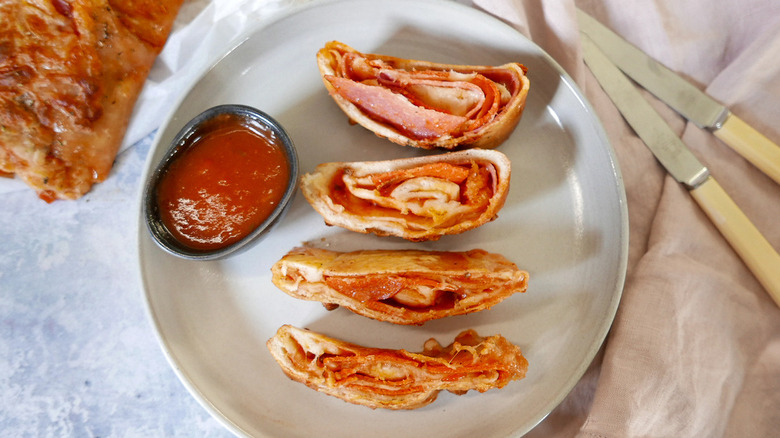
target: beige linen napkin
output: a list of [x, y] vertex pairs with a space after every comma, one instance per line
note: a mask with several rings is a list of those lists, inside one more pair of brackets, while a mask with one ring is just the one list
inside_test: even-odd
[[[780, 3], [775, 0], [724, 0], [716, 3], [702, 0], [580, 0], [475, 0], [474, 4], [510, 23], [552, 55], [581, 87], [601, 118], [618, 158], [626, 186], [630, 228], [630, 249], [627, 282], [616, 320], [601, 352], [572, 393], [528, 436], [641, 437], [767, 437], [780, 435], [780, 310], [685, 191], [663, 171], [623, 119], [582, 62], [575, 13], [575, 4], [704, 90], [775, 142], [780, 144]], [[673, 111], [648, 95], [649, 99], [776, 249], [780, 249], [780, 187], [712, 135], [681, 119]]]

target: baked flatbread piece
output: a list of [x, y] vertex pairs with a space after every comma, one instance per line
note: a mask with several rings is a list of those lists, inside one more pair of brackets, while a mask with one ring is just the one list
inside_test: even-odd
[[447, 64], [362, 53], [341, 42], [331, 41], [317, 52], [317, 61], [324, 85], [333, 99], [351, 121], [397, 144], [427, 149], [440, 148], [495, 148], [513, 132], [521, 117], [530, 85], [525, 66], [515, 62], [497, 66]]
[[381, 236], [396, 236], [412, 241], [436, 240], [445, 235], [458, 234], [478, 227], [497, 218], [499, 210], [503, 207], [510, 187], [511, 162], [504, 154], [496, 150], [472, 149], [434, 155], [373, 162], [336, 162], [320, 164], [315, 170], [302, 176], [300, 185], [301, 191], [307, 200], [328, 224], [363, 233], [371, 233]]
[[445, 390], [461, 395], [470, 390], [481, 392], [506, 386], [509, 382], [525, 378], [528, 362], [519, 348], [500, 335], [481, 337], [473, 330], [467, 330], [459, 334], [450, 346], [442, 347], [434, 338], [427, 341], [422, 352], [414, 353], [406, 351], [365, 347], [342, 341], [285, 324], [267, 343], [268, 349], [288, 377], [322, 393], [339, 398], [347, 402], [372, 408], [397, 409], [415, 409], [434, 402], [440, 391]]
[[406, 325], [419, 325], [431, 320], [476, 312], [490, 308], [515, 293], [524, 293], [527, 289], [529, 275], [501, 255], [478, 249], [466, 251], [382, 250], [366, 250], [351, 252], [338, 252], [320, 248], [300, 247], [292, 250], [272, 266], [272, 281], [276, 286], [289, 295], [299, 299], [322, 302], [329, 309], [342, 306], [358, 314], [377, 320]]
[[109, 173], [124, 136], [134, 105], [151, 67], [166, 41], [182, 0], [46, 0], [34, 1], [0, 0], [0, 81], [0, 172], [8, 176], [15, 175], [27, 183], [47, 202], [59, 199], [77, 199], [89, 191], [93, 184], [103, 181]]

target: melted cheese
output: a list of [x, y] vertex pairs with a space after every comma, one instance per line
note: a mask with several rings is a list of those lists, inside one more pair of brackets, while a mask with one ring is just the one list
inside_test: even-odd
[[432, 177], [421, 177], [411, 178], [399, 184], [386, 196], [381, 195], [380, 191], [372, 188], [365, 188], [360, 185], [361, 180], [346, 174], [343, 179], [349, 192], [356, 197], [383, 207], [393, 209], [404, 215], [411, 214], [418, 216], [432, 219], [435, 226], [453, 219], [469, 211], [469, 208], [460, 203], [460, 186], [452, 182]]

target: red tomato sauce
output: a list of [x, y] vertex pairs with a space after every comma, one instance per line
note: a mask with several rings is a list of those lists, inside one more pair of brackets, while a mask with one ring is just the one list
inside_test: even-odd
[[228, 246], [248, 235], [272, 213], [285, 193], [290, 173], [288, 161], [280, 143], [271, 130], [262, 126], [256, 126], [240, 117], [222, 115], [197, 135], [192, 137], [193, 143], [174, 158], [162, 177], [157, 192], [159, 212], [163, 223], [180, 243], [197, 250], [209, 250]]

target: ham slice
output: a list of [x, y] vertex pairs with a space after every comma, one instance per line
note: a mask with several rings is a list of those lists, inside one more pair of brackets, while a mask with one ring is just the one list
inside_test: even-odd
[[350, 101], [373, 119], [384, 122], [405, 135], [423, 139], [440, 137], [449, 133], [461, 131], [468, 119], [464, 117], [452, 115], [415, 105], [409, 99], [386, 88], [373, 86], [334, 76], [325, 77], [331, 84], [336, 92]]

